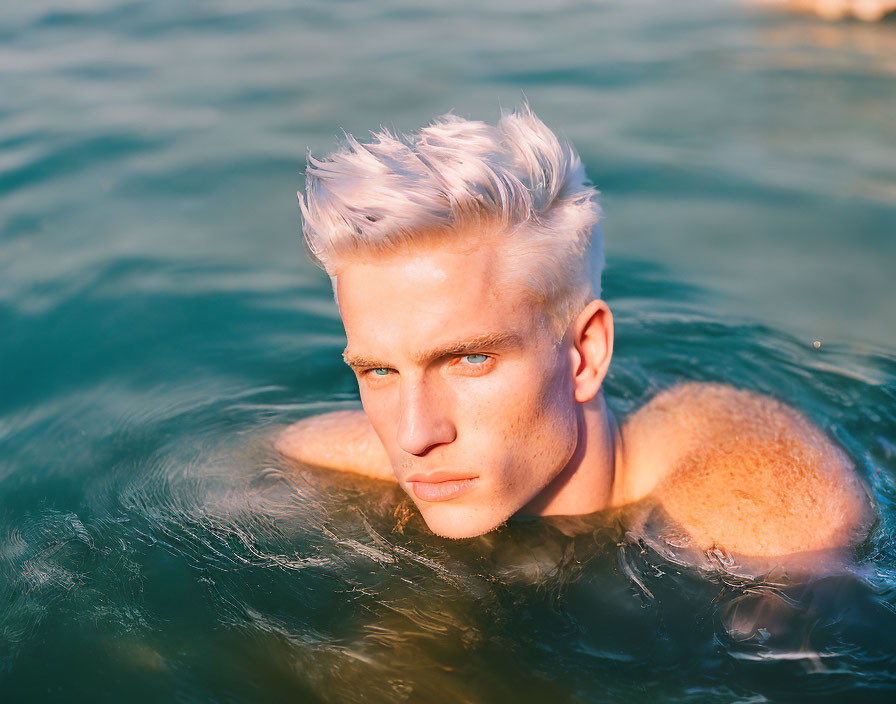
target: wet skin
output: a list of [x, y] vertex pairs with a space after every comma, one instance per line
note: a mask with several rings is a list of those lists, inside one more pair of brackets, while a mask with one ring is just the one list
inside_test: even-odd
[[[344, 357], [358, 376], [362, 404], [399, 483], [415, 501], [432, 531], [450, 537], [472, 537], [491, 530], [535, 500], [571, 463], [583, 464], [575, 453], [583, 409], [574, 400], [577, 380], [571, 370], [579, 355], [559, 343], [545, 311], [518, 288], [507, 283], [499, 248], [485, 244], [471, 251], [434, 248], [416, 254], [349, 264], [339, 274], [337, 292], [348, 342]], [[565, 512], [588, 513], [607, 503], [611, 478], [596, 457], [559, 499], [573, 504]], [[604, 340], [605, 356], [610, 345]]]
[[[307, 419], [287, 428], [276, 441], [280, 452], [303, 463], [397, 481], [415, 502], [431, 531], [457, 539], [489, 532], [514, 515], [580, 515], [649, 498], [660, 503], [703, 549], [719, 547], [758, 557], [851, 545], [874, 513], [847, 457], [797, 412], [767, 398], [719, 385], [687, 384], [661, 395], [627, 420], [620, 433], [600, 389], [612, 356], [613, 328], [611, 311], [603, 301], [589, 302], [561, 339], [543, 306], [517, 281], [496, 241], [485, 238], [473, 248], [441, 244], [348, 262], [338, 273], [337, 298], [348, 341], [344, 357], [357, 375], [364, 412], [344, 412]], [[743, 506], [745, 520], [730, 519]]]

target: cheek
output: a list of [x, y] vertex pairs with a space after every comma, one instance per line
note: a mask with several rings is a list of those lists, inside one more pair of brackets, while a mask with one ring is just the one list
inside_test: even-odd
[[[561, 366], [553, 368], [547, 374], [543, 366], [538, 374], [527, 374], [524, 378], [516, 380], [514, 393], [507, 396], [501, 425], [518, 461], [545, 463], [545, 467], [569, 459], [575, 447], [577, 431], [576, 406], [574, 399], [572, 381]], [[532, 379], [538, 380], [536, 384], [531, 383]]]
[[563, 364], [558, 364], [553, 369], [551, 374], [547, 375], [539, 393], [537, 416], [539, 450], [546, 465], [551, 466], [558, 463], [566, 464], [574, 452], [577, 442], [578, 423], [577, 418], [577, 406], [574, 396], [574, 388], [571, 376]]
[[534, 374], [533, 378], [537, 379], [537, 384], [532, 389], [531, 398], [537, 410], [540, 420], [544, 422], [556, 421], [562, 418], [568, 420], [570, 416], [574, 416], [575, 399], [573, 382], [568, 360], [560, 356], [551, 357], [551, 363], [541, 367], [538, 374]]

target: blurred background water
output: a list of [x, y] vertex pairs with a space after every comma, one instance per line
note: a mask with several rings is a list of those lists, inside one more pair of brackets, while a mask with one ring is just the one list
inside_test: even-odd
[[[4, 701], [542, 701], [578, 702], [827, 700], [889, 701], [896, 690], [896, 336], [896, 22], [836, 22], [763, 10], [735, 0], [591, 2], [585, 0], [454, 2], [37, 0], [0, 6], [0, 692]], [[878, 500], [882, 518], [857, 553], [854, 573], [789, 586], [774, 577], [749, 581], [677, 564], [663, 546], [625, 534], [618, 516], [516, 522], [480, 539], [453, 542], [434, 538], [398, 490], [376, 482], [288, 467], [270, 448], [275, 429], [304, 415], [358, 404], [353, 377], [338, 357], [345, 340], [325, 277], [304, 259], [296, 201], [307, 148], [319, 156], [334, 148], [343, 129], [361, 136], [381, 124], [410, 130], [447, 111], [491, 121], [525, 94], [542, 120], [574, 141], [603, 197], [608, 263], [604, 292], [617, 317], [617, 352], [606, 386], [611, 407], [624, 416], [660, 389], [687, 378], [724, 381], [774, 395], [802, 409], [847, 448]]]

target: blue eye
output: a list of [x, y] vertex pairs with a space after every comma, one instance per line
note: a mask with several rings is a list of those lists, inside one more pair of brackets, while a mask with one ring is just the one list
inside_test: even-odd
[[376, 368], [372, 370], [375, 375], [382, 376], [388, 375], [390, 370], [387, 368]]
[[467, 362], [471, 364], [478, 365], [483, 363], [489, 358], [483, 354], [471, 354], [464, 357]]

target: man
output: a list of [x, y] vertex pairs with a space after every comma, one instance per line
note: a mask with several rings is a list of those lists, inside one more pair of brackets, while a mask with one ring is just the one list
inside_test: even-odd
[[619, 428], [600, 389], [613, 353], [613, 317], [607, 304], [599, 298], [603, 252], [596, 195], [572, 146], [559, 140], [525, 105], [493, 126], [447, 114], [413, 135], [375, 134], [373, 143], [363, 145], [349, 135], [345, 145], [322, 161], [309, 157], [306, 195], [299, 198], [309, 250], [331, 277], [348, 343], [343, 357], [357, 375], [364, 411], [334, 413], [302, 420], [281, 433], [276, 446], [285, 455], [306, 464], [396, 481], [413, 499], [430, 529], [442, 536], [462, 538], [488, 533], [514, 515], [578, 515], [651, 499], [704, 550], [717, 548], [748, 556], [766, 557], [852, 546], [874, 512], [848, 458], [799, 413], [771, 399], [720, 385], [686, 384], [660, 394]]

